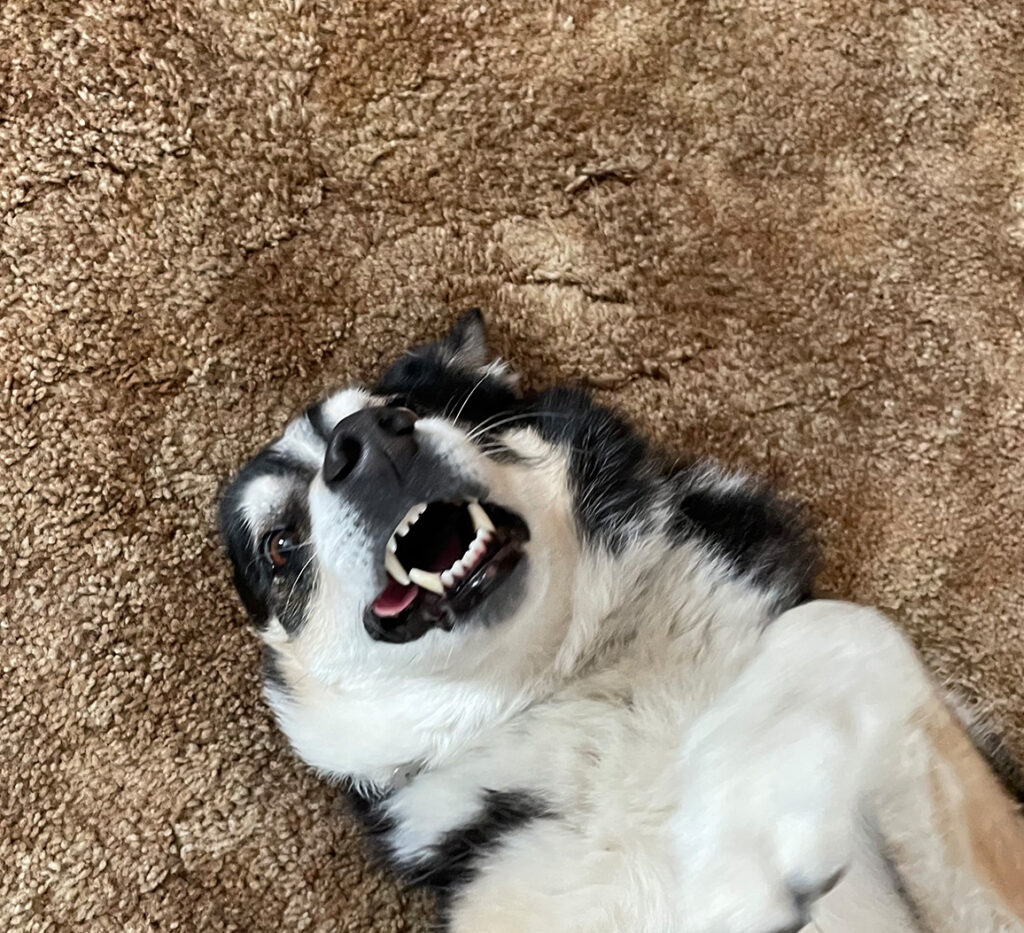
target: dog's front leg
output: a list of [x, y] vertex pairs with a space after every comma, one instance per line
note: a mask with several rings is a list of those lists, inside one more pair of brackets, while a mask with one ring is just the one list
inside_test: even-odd
[[[776, 933], [804, 928], [816, 900], [843, 876], [865, 825], [875, 832], [878, 848], [884, 848], [887, 829], [899, 827], [902, 849], [915, 851], [918, 869], [932, 856], [924, 883], [945, 889], [928, 892], [945, 905], [930, 929], [980, 933], [1024, 929], [1007, 894], [988, 890], [964, 858], [956, 871], [942, 835], [951, 829], [935, 825], [927, 812], [907, 813], [900, 824], [893, 818], [900, 798], [929, 797], [939, 754], [925, 728], [958, 730], [914, 652], [890, 622], [876, 612], [844, 603], [817, 601], [781, 615], [764, 634], [759, 652], [730, 689], [700, 718], [684, 742], [681, 758], [681, 805], [672, 826], [681, 881], [679, 929], [694, 933]], [[1003, 844], [1001, 871], [1024, 888], [1024, 838], [1023, 832]], [[904, 914], [913, 919], [918, 905], [904, 903]], [[891, 929], [917, 929], [916, 923], [896, 922]], [[950, 886], [958, 872], [967, 878], [958, 888]], [[959, 752], [970, 743], [960, 732]], [[1001, 812], [1014, 819], [1004, 798]], [[912, 761], [902, 752], [916, 748]], [[861, 929], [839, 923], [836, 929]]]

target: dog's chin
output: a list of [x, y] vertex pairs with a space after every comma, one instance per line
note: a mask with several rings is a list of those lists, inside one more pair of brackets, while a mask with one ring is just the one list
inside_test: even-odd
[[[382, 574], [379, 595], [364, 612], [364, 626], [370, 637], [378, 641], [399, 644], [417, 640], [434, 630], [449, 632], [471, 626], [495, 624], [511, 615], [520, 603], [526, 588], [528, 565], [526, 546], [530, 536], [527, 524], [516, 514], [489, 504], [487, 508], [494, 520], [483, 539], [475, 545], [479, 553], [467, 554], [468, 565], [464, 568], [460, 564], [458, 577], [444, 574], [446, 583], [437, 587], [443, 592], [434, 592], [428, 586], [402, 585], [386, 572]], [[435, 512], [459, 512], [464, 506], [439, 503], [434, 506]], [[423, 574], [428, 580], [434, 578], [439, 585], [441, 577], [433, 574]], [[434, 526], [445, 520], [434, 517]], [[428, 518], [421, 524], [431, 525]]]

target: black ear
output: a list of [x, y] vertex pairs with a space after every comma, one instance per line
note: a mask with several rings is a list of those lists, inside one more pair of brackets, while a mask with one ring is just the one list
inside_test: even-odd
[[487, 365], [491, 360], [487, 344], [486, 327], [482, 311], [474, 307], [462, 313], [447, 335], [438, 342], [438, 346], [442, 353], [446, 364], [460, 369], [477, 370]]
[[449, 332], [429, 348], [436, 353], [440, 363], [448, 369], [480, 375], [485, 372], [489, 378], [504, 385], [507, 390], [519, 393], [519, 377], [502, 361], [493, 355], [489, 349], [483, 312], [478, 308], [471, 308], [461, 314]]
[[379, 394], [403, 397], [409, 406], [427, 411], [447, 411], [453, 404], [471, 421], [476, 413], [482, 417], [513, 404], [520, 396], [518, 376], [501, 360], [493, 356], [488, 348], [483, 314], [477, 307], [461, 314], [449, 332], [439, 340], [412, 348], [384, 371], [374, 390]]

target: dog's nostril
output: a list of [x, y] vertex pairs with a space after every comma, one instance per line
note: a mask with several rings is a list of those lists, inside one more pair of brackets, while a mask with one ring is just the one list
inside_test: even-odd
[[394, 436], [402, 436], [411, 434], [418, 416], [408, 408], [400, 407], [387, 407], [382, 410], [378, 418], [378, 426], [387, 434]]
[[360, 410], [339, 422], [328, 440], [322, 470], [323, 479], [328, 484], [337, 485], [357, 471], [370, 473], [386, 467], [400, 474], [416, 449], [414, 427], [417, 417], [413, 411], [398, 407], [375, 407]]
[[337, 433], [331, 438], [325, 458], [323, 469], [325, 483], [332, 483], [339, 482], [349, 475], [358, 463], [362, 453], [362, 444], [354, 435]]

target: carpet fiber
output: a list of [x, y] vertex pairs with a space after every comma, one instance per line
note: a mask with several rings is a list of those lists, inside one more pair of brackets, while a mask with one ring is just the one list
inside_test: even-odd
[[488, 0], [8, 0], [0, 4], [0, 363], [2, 392], [0, 518], [0, 927], [18, 930], [419, 930], [431, 922], [428, 900], [404, 894], [366, 862], [354, 827], [331, 791], [290, 756], [258, 698], [258, 651], [233, 594], [214, 530], [214, 501], [225, 476], [305, 401], [326, 387], [367, 375], [409, 341], [438, 333], [457, 310], [476, 304], [488, 311], [496, 349], [518, 361], [528, 384], [585, 380], [672, 449], [697, 448], [772, 477], [809, 505], [826, 547], [824, 591], [882, 606], [904, 624], [938, 675], [995, 711], [1017, 753], [1024, 752], [1024, 294], [1024, 13], [1018, 0], [947, 2]]

